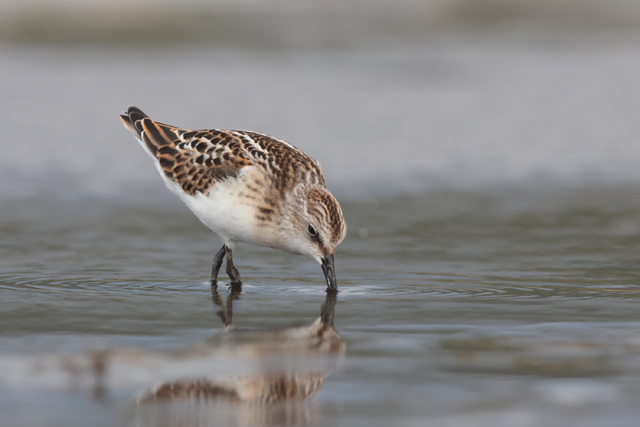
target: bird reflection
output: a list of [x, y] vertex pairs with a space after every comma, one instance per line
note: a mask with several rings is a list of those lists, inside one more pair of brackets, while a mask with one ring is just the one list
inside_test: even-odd
[[337, 299], [337, 293], [327, 293], [319, 318], [309, 325], [288, 327], [279, 329], [239, 330], [232, 328], [233, 305], [241, 296], [241, 285], [231, 287], [224, 302], [216, 285], [211, 288], [212, 302], [225, 328], [223, 332], [213, 337], [201, 346], [188, 350], [194, 354], [208, 354], [212, 358], [223, 357], [228, 365], [228, 374], [211, 377], [183, 379], [163, 383], [141, 394], [138, 399], [139, 403], [170, 401], [210, 401], [247, 402], [267, 404], [308, 399], [318, 393], [323, 385], [325, 377], [335, 370], [346, 346], [334, 326], [334, 312]]
[[[242, 291], [242, 283], [233, 283], [229, 285], [229, 294], [227, 297], [226, 304], [223, 304], [222, 299], [218, 291], [218, 287], [215, 283], [211, 285], [211, 293], [214, 310], [217, 306], [217, 314], [221, 319], [225, 327], [232, 325], [233, 306], [233, 302], [240, 299]], [[320, 323], [325, 327], [333, 328], [335, 333], [334, 322], [334, 312], [337, 299], [337, 291], [326, 291], [326, 299], [321, 309]]]
[[211, 294], [214, 307], [218, 307], [220, 308], [217, 312], [226, 328], [232, 324], [233, 302], [239, 299], [242, 291], [242, 283], [233, 283], [229, 285], [229, 296], [228, 294], [226, 305], [223, 306], [221, 297], [219, 294], [217, 285], [214, 282], [211, 286]]
[[204, 342], [174, 349], [114, 348], [68, 355], [40, 355], [20, 361], [15, 374], [19, 377], [22, 367], [28, 383], [74, 390], [85, 388], [92, 391], [95, 399], [104, 400], [116, 395], [142, 389], [135, 401], [139, 406], [135, 417], [142, 417], [137, 425], [209, 425], [213, 419], [216, 425], [240, 425], [257, 426], [318, 424], [321, 407], [308, 399], [319, 393], [327, 376], [336, 370], [347, 347], [334, 326], [334, 313], [337, 299], [336, 293], [327, 293], [318, 318], [310, 324], [273, 329], [243, 329], [233, 327], [233, 305], [241, 296], [242, 289], [237, 285], [222, 293], [215, 287], [211, 289], [212, 302], [225, 328]]

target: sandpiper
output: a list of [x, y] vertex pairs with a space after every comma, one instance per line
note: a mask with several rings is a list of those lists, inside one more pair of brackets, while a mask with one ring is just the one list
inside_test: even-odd
[[222, 239], [223, 245], [213, 258], [211, 281], [215, 285], [223, 259], [226, 254], [226, 271], [232, 284], [241, 284], [240, 275], [233, 264], [232, 250], [237, 242], [244, 242], [277, 249], [296, 254], [308, 254], [321, 264], [329, 291], [337, 291], [334, 261], [335, 250], [345, 237], [346, 226], [340, 206], [326, 187], [321, 164], [285, 141], [263, 134], [249, 131], [218, 129], [186, 130], [154, 121], [136, 107], [131, 106], [120, 117], [124, 125], [138, 140], [147, 153], [151, 156], [167, 187], [183, 201], [201, 221]]

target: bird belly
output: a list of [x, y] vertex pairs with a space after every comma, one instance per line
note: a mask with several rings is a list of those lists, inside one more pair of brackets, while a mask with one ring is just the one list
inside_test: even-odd
[[256, 199], [243, 197], [243, 190], [245, 183], [241, 180], [233, 179], [216, 183], [208, 193], [191, 195], [184, 192], [181, 187], [172, 181], [165, 179], [165, 183], [170, 190], [179, 197], [200, 220], [206, 226], [216, 233], [225, 243], [233, 247], [233, 242], [242, 242], [281, 249], [274, 232], [270, 227], [261, 227], [256, 217], [257, 210]]

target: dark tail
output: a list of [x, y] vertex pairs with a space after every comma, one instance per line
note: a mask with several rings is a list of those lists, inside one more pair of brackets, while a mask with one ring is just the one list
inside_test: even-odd
[[157, 157], [157, 152], [160, 147], [172, 144], [178, 140], [177, 135], [171, 131], [176, 128], [171, 126], [156, 122], [149, 118], [145, 113], [135, 106], [130, 106], [120, 117], [125, 127], [135, 136], [144, 142], [146, 146], [153, 155]]
[[141, 121], [145, 118], [149, 117], [143, 111], [138, 108], [134, 106], [129, 106], [126, 111], [120, 115], [120, 119], [121, 119], [125, 127], [138, 138], [142, 139], [141, 133], [143, 132], [143, 129]]

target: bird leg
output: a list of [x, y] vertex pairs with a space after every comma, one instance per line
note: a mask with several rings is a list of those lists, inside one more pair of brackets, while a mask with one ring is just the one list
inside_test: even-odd
[[226, 264], [226, 270], [227, 274], [231, 280], [230, 286], [235, 287], [242, 284], [240, 275], [238, 271], [233, 264], [232, 256], [232, 252], [231, 248], [230, 248], [225, 245], [227, 261]]
[[217, 285], [217, 277], [221, 266], [223, 261], [223, 258], [226, 252], [227, 247], [224, 244], [221, 249], [217, 252], [213, 259], [211, 278], [210, 281], [212, 285]]

